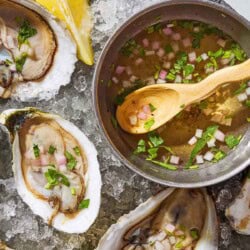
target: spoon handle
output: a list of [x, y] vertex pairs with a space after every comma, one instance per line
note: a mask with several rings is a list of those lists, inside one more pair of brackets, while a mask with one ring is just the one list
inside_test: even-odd
[[194, 101], [195, 102], [199, 100], [203, 99], [211, 95], [211, 93], [215, 91], [217, 88], [226, 83], [232, 83], [250, 79], [250, 59], [249, 59], [244, 62], [240, 64], [233, 66], [227, 67], [223, 69], [219, 70], [214, 73], [210, 75], [199, 83], [194, 86], [198, 89], [197, 90], [196, 97]]

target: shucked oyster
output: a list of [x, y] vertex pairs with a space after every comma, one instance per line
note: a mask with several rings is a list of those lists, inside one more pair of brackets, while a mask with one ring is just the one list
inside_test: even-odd
[[12, 137], [13, 147], [13, 168], [17, 190], [22, 199], [28, 204], [34, 213], [40, 216], [49, 224], [59, 230], [70, 233], [81, 233], [86, 231], [94, 221], [98, 214], [100, 203], [101, 180], [98, 161], [97, 160], [97, 153], [93, 145], [81, 131], [71, 123], [58, 116], [46, 113], [31, 108], [27, 108], [22, 110], [8, 110], [0, 115], [0, 123], [3, 123], [9, 130]]
[[250, 171], [242, 187], [242, 189], [240, 193], [233, 202], [226, 210], [226, 215], [229, 220], [231, 225], [238, 233], [243, 234], [250, 235], [250, 175]]
[[69, 34], [64, 27], [60, 24], [44, 9], [32, 1], [28, 0], [0, 0], [0, 98], [8, 98], [11, 94], [23, 101], [31, 100], [38, 96], [39, 99], [52, 97], [58, 90], [60, 86], [69, 83], [71, 75], [74, 69], [74, 65], [77, 60], [76, 55], [76, 47]]
[[218, 242], [217, 221], [215, 209], [213, 203], [204, 190], [198, 189], [176, 189], [168, 188], [145, 202], [128, 214], [121, 217], [116, 224], [112, 225], [103, 237], [96, 250], [163, 250], [182, 249], [189, 250], [193, 249], [204, 250], [213, 250], [217, 249]]

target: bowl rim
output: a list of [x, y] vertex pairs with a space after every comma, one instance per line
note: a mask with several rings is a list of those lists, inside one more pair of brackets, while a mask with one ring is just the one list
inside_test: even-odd
[[221, 4], [207, 0], [165, 0], [165, 1], [153, 4], [147, 7], [140, 10], [128, 18], [119, 25], [111, 35], [105, 44], [98, 59], [93, 76], [92, 85], [92, 99], [94, 108], [94, 112], [98, 122], [98, 126], [100, 130], [101, 135], [104, 137], [115, 156], [128, 168], [137, 174], [153, 182], [166, 186], [182, 188], [193, 188], [204, 187], [216, 184], [224, 181], [234, 176], [244, 170], [250, 163], [250, 158], [246, 159], [244, 162], [234, 169], [223, 175], [206, 181], [192, 183], [188, 182], [176, 182], [166, 181], [159, 178], [151, 175], [138, 168], [138, 167], [121, 154], [112, 141], [104, 125], [101, 117], [100, 110], [98, 104], [98, 84], [97, 80], [105, 57], [112, 44], [125, 28], [133, 23], [137, 18], [162, 6], [168, 6], [186, 4], [190, 4], [199, 5], [211, 8], [218, 10], [227, 15], [232, 17], [242, 24], [250, 30], [250, 22], [236, 11], [230, 7], [227, 3], [228, 7], [224, 4]]

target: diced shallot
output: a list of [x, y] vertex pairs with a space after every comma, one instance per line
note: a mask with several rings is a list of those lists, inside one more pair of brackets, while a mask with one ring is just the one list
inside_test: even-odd
[[172, 39], [176, 41], [178, 41], [182, 38], [181, 37], [180, 33], [175, 33], [172, 35]]
[[161, 78], [157, 79], [156, 83], [158, 84], [162, 84], [166, 83], [166, 80], [160, 79]]
[[177, 83], [181, 83], [182, 81], [182, 77], [180, 75], [176, 75], [175, 80], [174, 82]]
[[137, 123], [137, 116], [135, 115], [131, 115], [129, 118], [130, 124], [132, 125], [136, 125]]
[[183, 44], [183, 45], [185, 48], [190, 47], [191, 47], [192, 44], [190, 38], [186, 38], [182, 40]]
[[112, 77], [112, 82], [116, 84], [120, 83], [119, 82], [119, 81], [116, 77]]
[[196, 129], [196, 131], [195, 135], [197, 138], [201, 138], [203, 133], [203, 130], [201, 129]]
[[225, 134], [222, 132], [223, 131], [217, 130], [214, 135], [214, 136], [218, 141], [223, 142], [224, 142], [225, 138]]
[[117, 66], [116, 68], [116, 72], [115, 70], [116, 74], [120, 75], [121, 74], [125, 71], [125, 67], [123, 66]]
[[168, 60], [171, 60], [175, 58], [175, 53], [173, 52], [172, 52], [168, 53], [167, 57], [168, 55]]
[[40, 158], [36, 159], [31, 159], [30, 162], [32, 166], [41, 166], [41, 162]]
[[147, 118], [147, 114], [143, 112], [139, 112], [137, 115], [137, 117], [141, 120], [146, 120]]
[[212, 67], [208, 67], [210, 68], [206, 68], [205, 71], [206, 74], [209, 74], [214, 72], [214, 68]]
[[10, 71], [15, 72], [16, 70], [16, 63], [15, 65], [14, 63], [9, 66]]
[[224, 48], [226, 44], [226, 40], [222, 39], [219, 39], [217, 42], [217, 44]]
[[59, 168], [60, 171], [63, 172], [67, 171], [67, 166], [65, 165], [60, 165]]
[[145, 54], [146, 56], [150, 56], [155, 55], [155, 51], [146, 51]]
[[176, 238], [174, 236], [170, 236], [169, 239], [170, 244], [173, 245], [176, 243]]
[[196, 158], [196, 163], [199, 164], [203, 164], [204, 162], [203, 156], [201, 155], [197, 155]]
[[6, 36], [7, 45], [8, 49], [14, 49], [15, 47], [14, 39], [13, 36], [9, 35]]
[[136, 58], [135, 65], [137, 65], [137, 66], [143, 63], [143, 59], [142, 58], [138, 58], [137, 60]]
[[237, 100], [238, 98], [239, 102], [243, 102], [247, 100], [248, 98], [246, 93], [242, 93], [238, 95], [237, 96]]
[[201, 54], [201, 57], [204, 62], [206, 60], [210, 57], [206, 54], [208, 53], [205, 53]]
[[149, 45], [149, 40], [146, 38], [145, 37], [142, 41], [144, 47], [148, 47]]
[[204, 155], [204, 159], [208, 161], [212, 161], [212, 160], [214, 156], [215, 155], [211, 152], [209, 151]]
[[147, 114], [151, 114], [150, 106], [148, 105], [144, 105], [142, 108], [143, 112]]
[[216, 139], [215, 138], [211, 138], [207, 143], [208, 147], [211, 148], [217, 146], [215, 145]]
[[181, 236], [185, 234], [184, 233], [182, 230], [178, 230], [174, 233], [176, 237], [177, 236]]
[[122, 84], [124, 88], [128, 88], [132, 86], [132, 85], [130, 81], [123, 81], [123, 83]]
[[180, 157], [172, 155], [170, 158], [170, 163], [178, 165], [176, 164], [179, 164], [180, 158]]
[[165, 52], [164, 49], [160, 48], [156, 54], [160, 57], [160, 58], [164, 56]]
[[162, 243], [163, 242], [157, 241], [156, 241], [154, 245], [154, 249], [161, 250], [166, 250], [166, 249]]
[[167, 27], [163, 29], [163, 33], [168, 36], [171, 35], [172, 35], [173, 31], [170, 27]]
[[43, 155], [40, 156], [41, 165], [44, 166], [48, 165], [49, 163], [49, 159], [48, 155], [43, 154]]
[[178, 43], [175, 42], [171, 44], [171, 46], [174, 52], [178, 52], [179, 51], [179, 47]]
[[198, 32], [200, 31], [200, 27], [197, 26], [193, 28], [193, 31], [197, 33]]
[[197, 139], [194, 135], [188, 142], [189, 145], [194, 145], [197, 141]]
[[249, 97], [250, 94], [250, 87], [248, 87], [245, 92]]
[[192, 53], [191, 51], [188, 55], [189, 61], [191, 62], [195, 62], [196, 60], [196, 53], [194, 50]]
[[5, 91], [5, 89], [4, 88], [0, 86], [0, 96], [2, 96]]
[[175, 226], [172, 224], [168, 223], [165, 227], [165, 230], [171, 233], [173, 233], [175, 230]]
[[185, 79], [190, 80], [192, 80], [192, 76], [193, 77], [191, 73], [190, 75], [186, 76]]
[[151, 85], [155, 84], [155, 80], [154, 77], [150, 77], [145, 80], [147, 84], [147, 85]]
[[128, 66], [127, 65], [126, 70], [127, 75], [132, 75], [132, 70], [130, 66]]
[[165, 79], [167, 75], [167, 71], [165, 70], [161, 70], [159, 74], [159, 78], [161, 79]]
[[158, 50], [160, 47], [160, 42], [158, 41], [154, 41], [152, 44], [152, 49], [154, 50]]
[[168, 69], [172, 68], [171, 67], [171, 62], [164, 62], [163, 67], [163, 68]]
[[132, 75], [130, 78], [130, 80], [132, 83], [136, 81], [138, 78], [136, 76]]
[[64, 155], [59, 153], [55, 153], [54, 155], [57, 163], [60, 167], [60, 165], [65, 165], [67, 162], [66, 157]]

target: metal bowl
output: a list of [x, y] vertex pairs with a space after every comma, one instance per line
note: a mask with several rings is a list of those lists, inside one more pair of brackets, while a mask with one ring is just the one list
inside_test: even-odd
[[179, 0], [172, 1], [165, 1], [145, 9], [135, 15], [125, 22], [113, 35], [109, 40], [104, 48], [100, 57], [95, 71], [93, 83], [93, 94], [95, 111], [98, 119], [101, 130], [118, 158], [129, 168], [144, 177], [155, 182], [168, 186], [183, 187], [187, 188], [192, 187], [200, 187], [215, 184], [227, 179], [235, 175], [247, 167], [250, 162], [250, 129], [248, 129], [240, 144], [235, 150], [231, 151], [225, 159], [215, 164], [204, 165], [200, 169], [171, 171], [160, 167], [132, 154], [133, 149], [128, 145], [127, 140], [128, 135], [120, 129], [114, 129], [111, 122], [111, 115], [115, 113], [113, 101], [108, 96], [109, 89], [107, 85], [111, 75], [110, 67], [115, 60], [120, 49], [125, 42], [146, 27], [156, 22], [157, 17], [161, 16], [162, 21], [182, 19], [191, 20], [197, 20], [214, 25], [228, 34], [241, 45], [250, 57], [250, 23], [234, 11], [215, 3], [206, 1], [188, 0], [179, 1]]

